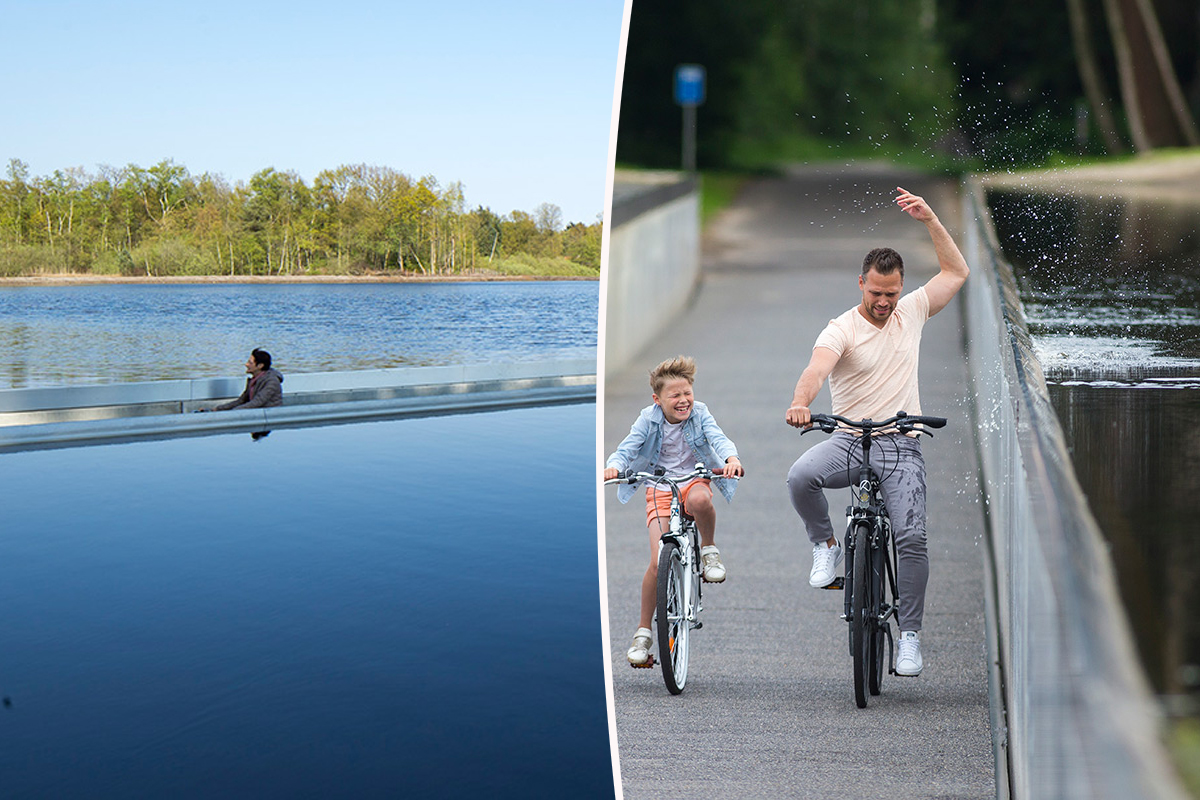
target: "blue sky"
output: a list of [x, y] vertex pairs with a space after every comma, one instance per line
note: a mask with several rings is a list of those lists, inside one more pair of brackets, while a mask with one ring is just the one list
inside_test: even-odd
[[609, 133], [624, 0], [445, 0], [237, 2], [218, 0], [201, 3], [0, 0], [5, 70], [0, 160], [22, 159], [36, 177], [67, 167], [150, 166], [168, 157], [195, 174], [218, 173], [237, 183], [266, 167], [295, 172], [310, 183], [320, 170], [355, 163], [389, 166], [414, 178], [432, 174], [442, 186], [462, 182], [468, 207], [484, 205], [501, 214], [554, 202], [566, 221], [594, 222], [604, 208]]

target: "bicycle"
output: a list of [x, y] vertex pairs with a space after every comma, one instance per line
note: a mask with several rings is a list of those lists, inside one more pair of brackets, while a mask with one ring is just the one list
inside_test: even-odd
[[670, 694], [680, 694], [686, 685], [690, 652], [690, 632], [703, 626], [699, 616], [702, 609], [702, 566], [700, 556], [699, 530], [694, 519], [684, 513], [680, 487], [694, 479], [709, 479], [723, 476], [723, 469], [712, 470], [697, 463], [691, 473], [670, 478], [659, 468], [654, 472], [620, 473], [618, 477], [605, 481], [606, 485], [624, 483], [632, 484], [642, 480], [671, 489], [672, 494], [669, 527], [660, 537], [657, 574], [655, 624], [660, 663], [665, 684]]
[[[818, 429], [831, 434], [841, 426], [861, 430], [862, 461], [856, 481], [851, 482], [852, 502], [847, 508], [846, 557], [845, 575], [840, 584], [836, 581], [827, 588], [845, 588], [843, 619], [848, 622], [856, 704], [860, 708], [866, 708], [868, 694], [879, 696], [884, 672], [884, 644], [886, 640], [889, 674], [896, 674], [893, 661], [894, 646], [889, 619], [898, 616], [897, 557], [889, 516], [879, 491], [881, 478], [870, 465], [869, 459], [873, 436], [883, 432], [907, 434], [914, 431], [932, 436], [928, 428], [943, 428], [948, 420], [938, 417], [909, 415], [902, 411], [881, 423], [868, 420], [854, 421], [838, 415], [812, 414], [810, 427], [803, 429], [802, 434]], [[890, 590], [890, 601], [884, 595], [885, 590]]]

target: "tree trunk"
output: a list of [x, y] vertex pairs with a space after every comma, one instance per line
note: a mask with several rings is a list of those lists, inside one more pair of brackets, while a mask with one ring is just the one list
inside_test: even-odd
[[413, 256], [417, 263], [423, 275], [428, 274], [427, 270], [420, 260], [414, 248], [413, 252]]
[[1083, 0], [1067, 0], [1067, 5], [1077, 64], [1082, 84], [1106, 150], [1110, 154], [1123, 153], [1125, 149], [1109, 106], [1109, 101], [1092, 45], [1090, 31], [1087, 24], [1087, 17], [1083, 7]]
[[1147, 17], [1142, 8], [1142, 0], [1103, 0], [1116, 55], [1121, 89], [1135, 150], [1143, 152], [1159, 147], [1183, 146], [1189, 140], [1173, 111], [1167, 84], [1175, 80], [1168, 61], [1169, 78], [1162, 73], [1152, 41], [1159, 25], [1151, 8]]
[[1175, 119], [1179, 131], [1187, 145], [1193, 147], [1200, 146], [1200, 135], [1197, 131], [1196, 123], [1192, 116], [1175, 73], [1161, 28], [1150, 0], [1136, 0], [1138, 9], [1140, 13], [1161, 82], [1162, 88]]

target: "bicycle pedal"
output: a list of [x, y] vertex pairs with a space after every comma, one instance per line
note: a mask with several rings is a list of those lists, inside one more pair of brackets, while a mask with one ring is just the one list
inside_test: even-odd
[[838, 576], [829, 584], [820, 588], [827, 590], [843, 590], [845, 582], [844, 576]]
[[638, 669], [647, 669], [655, 666], [655, 659], [652, 653], [646, 663], [640, 664], [634, 664], [630, 662], [631, 668]]

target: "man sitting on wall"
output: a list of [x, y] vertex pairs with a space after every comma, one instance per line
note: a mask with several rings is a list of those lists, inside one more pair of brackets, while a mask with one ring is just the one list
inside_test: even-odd
[[271, 366], [272, 358], [268, 351], [260, 349], [254, 349], [245, 365], [245, 370], [249, 377], [244, 391], [237, 399], [215, 406], [212, 410], [217, 411], [278, 406], [282, 406], [282, 374]]

